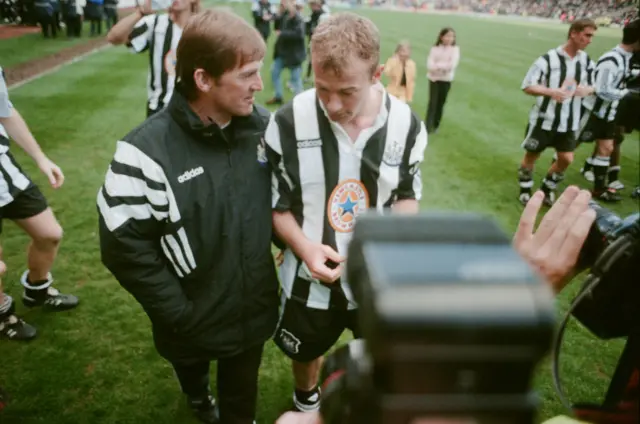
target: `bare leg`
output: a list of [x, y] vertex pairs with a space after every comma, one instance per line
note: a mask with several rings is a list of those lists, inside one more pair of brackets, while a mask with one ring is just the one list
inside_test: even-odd
[[320, 373], [324, 359], [322, 356], [311, 361], [303, 363], [302, 362], [292, 361], [292, 365], [296, 388], [295, 392], [294, 401], [296, 408], [304, 412], [311, 412], [319, 409], [320, 394], [317, 387]]
[[35, 284], [48, 280], [48, 275], [52, 268], [63, 235], [63, 231], [53, 214], [50, 208], [48, 208], [39, 214], [32, 217], [15, 221], [31, 238], [27, 253], [28, 259], [28, 281]]

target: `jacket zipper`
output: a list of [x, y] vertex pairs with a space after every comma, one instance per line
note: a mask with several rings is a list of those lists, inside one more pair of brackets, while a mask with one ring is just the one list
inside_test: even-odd
[[[240, 216], [239, 231], [239, 249], [241, 264], [240, 268], [241, 280], [241, 290], [244, 298], [245, 286], [244, 282], [245, 270], [244, 271], [245, 264], [244, 241], [243, 223], [241, 215], [237, 213], [233, 210], [235, 216]], [[235, 179], [233, 169], [232, 153], [231, 146], [228, 140], [225, 137], [229, 168], [233, 179]], [[243, 328], [242, 340], [242, 344], [245, 345], [247, 336], [246, 321], [246, 316], [244, 306], [241, 311], [241, 320]]]

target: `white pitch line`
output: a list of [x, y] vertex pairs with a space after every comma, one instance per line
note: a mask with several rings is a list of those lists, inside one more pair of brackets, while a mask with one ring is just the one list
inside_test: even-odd
[[9, 90], [13, 90], [42, 77], [53, 73], [68, 65], [80, 61], [93, 54], [106, 49], [113, 46], [107, 43], [106, 45], [93, 49], [81, 55], [76, 56], [57, 65], [51, 68], [36, 74], [30, 77], [13, 84], [8, 87]]

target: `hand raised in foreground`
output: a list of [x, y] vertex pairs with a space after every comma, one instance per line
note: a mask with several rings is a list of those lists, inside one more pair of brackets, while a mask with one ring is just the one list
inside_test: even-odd
[[533, 195], [522, 213], [518, 228], [513, 240], [514, 248], [551, 286], [555, 293], [559, 293], [573, 276], [579, 253], [588, 235], [596, 216], [595, 211], [588, 207], [591, 196], [587, 190], [580, 190], [574, 186], [569, 186], [542, 219], [538, 229], [534, 233], [534, 228], [537, 216], [545, 196], [540, 190]]

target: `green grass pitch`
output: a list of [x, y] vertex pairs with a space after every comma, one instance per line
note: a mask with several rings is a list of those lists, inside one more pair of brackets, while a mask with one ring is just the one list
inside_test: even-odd
[[[17, 146], [13, 148], [19, 161], [44, 190], [66, 233], [54, 271], [57, 287], [81, 296], [81, 306], [75, 311], [53, 315], [17, 307], [20, 314], [39, 329], [39, 338], [31, 343], [1, 342], [0, 347], [0, 384], [12, 394], [13, 401], [0, 417], [0, 422], [25, 424], [110, 423], [192, 423], [170, 366], [154, 352], [149, 323], [140, 307], [105, 270], [99, 260], [95, 199], [118, 139], [144, 119], [146, 90], [147, 55], [134, 56], [122, 48], [111, 48], [11, 91], [11, 99], [24, 116], [45, 151], [66, 172], [66, 184], [55, 193]], [[522, 209], [517, 200], [517, 169], [522, 153], [520, 145], [532, 100], [518, 89], [527, 69], [537, 56], [565, 41], [567, 27], [537, 24], [518, 24], [466, 17], [363, 11], [377, 23], [382, 33], [383, 62], [401, 39], [410, 39], [419, 71], [414, 110], [423, 117], [427, 101], [426, 56], [441, 26], [453, 26], [457, 31], [462, 56], [439, 133], [430, 138], [423, 169], [424, 183], [423, 209], [430, 210], [476, 211], [492, 216], [508, 231], [513, 233]], [[570, 398], [577, 401], [600, 401], [622, 348], [621, 341], [602, 342], [574, 322], [568, 329], [562, 365], [563, 379]], [[269, 342], [261, 368], [258, 423], [272, 423], [291, 402], [292, 381], [288, 360]], [[12, 223], [5, 223], [2, 244], [9, 271], [4, 280], [8, 293], [19, 299], [22, 292], [18, 280], [25, 267], [26, 238]], [[627, 186], [624, 201], [613, 208], [623, 217], [639, 208], [627, 194], [639, 181], [637, 133], [624, 143], [621, 178]], [[540, 365], [534, 383], [542, 399], [540, 420], [564, 412], [553, 390], [548, 361]], [[619, 42], [619, 30], [601, 29], [588, 50], [593, 59]], [[577, 153], [576, 162], [568, 172], [566, 182], [587, 186], [577, 171], [591, 148], [583, 146]], [[265, 89], [258, 99], [263, 102], [272, 96], [269, 70], [272, 54], [268, 53], [263, 73]], [[576, 281], [557, 301], [559, 317], [579, 285]], [[545, 153], [536, 172], [536, 184], [541, 180], [552, 155]], [[238, 13], [250, 17], [248, 4], [233, 4]]]

